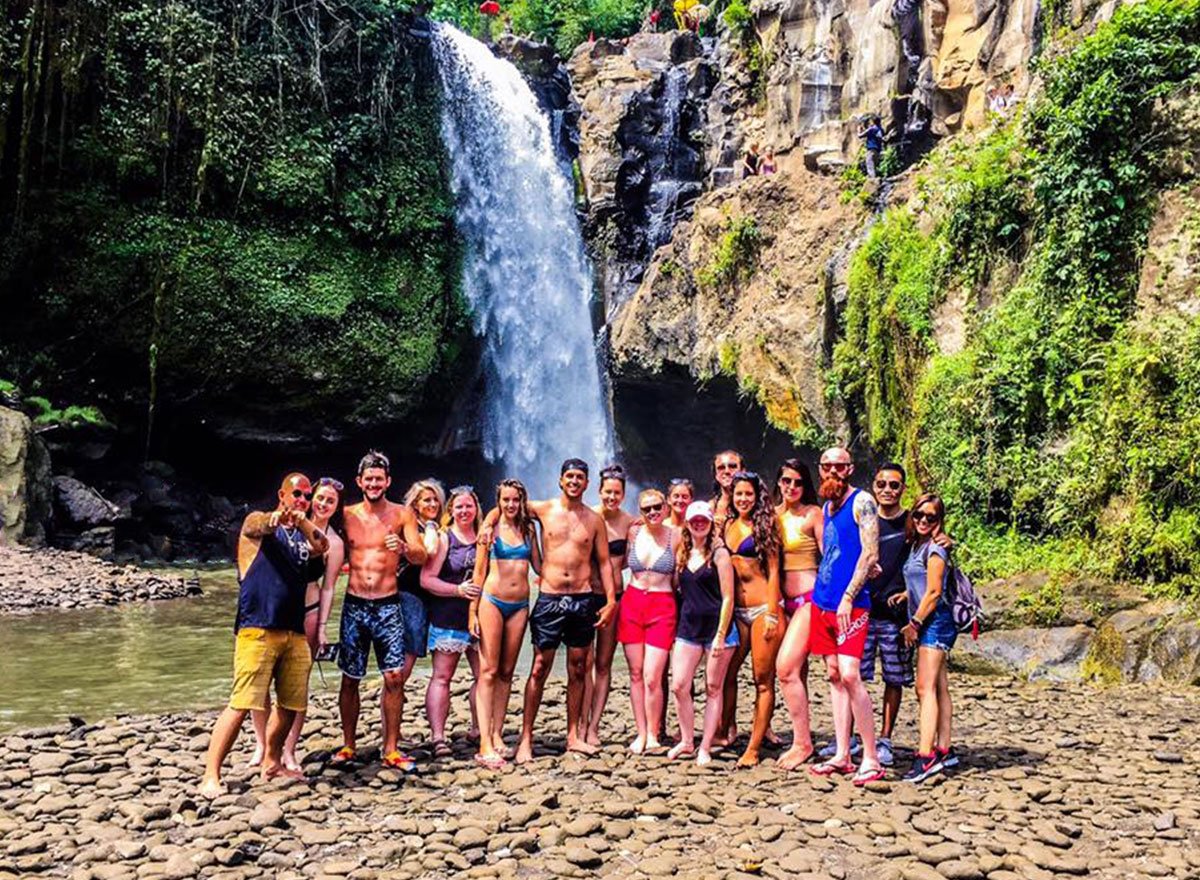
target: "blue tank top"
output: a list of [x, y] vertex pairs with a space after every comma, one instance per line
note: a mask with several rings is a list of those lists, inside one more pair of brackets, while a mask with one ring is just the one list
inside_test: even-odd
[[[837, 512], [831, 515], [829, 501], [824, 506], [824, 527], [822, 556], [813, 593], [813, 602], [818, 608], [828, 611], [836, 611], [854, 572], [862, 552], [860, 533], [853, 512], [855, 497], [860, 490], [853, 489]], [[867, 609], [871, 606], [869, 589], [865, 584], [854, 600], [853, 607]]]

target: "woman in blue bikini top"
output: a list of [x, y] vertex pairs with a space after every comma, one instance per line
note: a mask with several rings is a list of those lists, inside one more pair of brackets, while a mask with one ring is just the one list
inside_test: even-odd
[[501, 736], [515, 668], [528, 619], [531, 573], [540, 573], [541, 551], [533, 519], [528, 511], [528, 495], [523, 483], [514, 479], [504, 479], [497, 487], [496, 503], [500, 513], [491, 547], [481, 544], [477, 547], [474, 582], [482, 584], [482, 595], [470, 605], [468, 629], [479, 641], [480, 674], [476, 692], [476, 704], [481, 744], [475, 760], [482, 766], [497, 769], [506, 763], [506, 748]]

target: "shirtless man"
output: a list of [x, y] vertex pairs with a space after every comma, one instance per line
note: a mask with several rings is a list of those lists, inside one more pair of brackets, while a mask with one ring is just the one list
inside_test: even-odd
[[[583, 503], [583, 495], [588, 483], [588, 465], [580, 459], [566, 459], [560, 470], [560, 498], [548, 501], [529, 502], [530, 511], [540, 522], [543, 534], [543, 559], [538, 598], [529, 617], [534, 653], [533, 666], [525, 688], [522, 732], [515, 759], [518, 764], [533, 760], [533, 727], [558, 647], [565, 643], [568, 650], [567, 719], [567, 750], [592, 755], [599, 747], [587, 743], [579, 728], [583, 702], [588, 654], [596, 630], [611, 625], [616, 611], [615, 585], [609, 557], [606, 528], [602, 517]], [[604, 591], [603, 606], [597, 611], [597, 599], [590, 587], [594, 563]], [[491, 511], [485, 525], [493, 527], [499, 513]], [[480, 538], [490, 541], [491, 528]]]
[[365, 676], [370, 648], [374, 646], [376, 662], [383, 676], [382, 717], [383, 736], [381, 753], [383, 766], [408, 772], [414, 768], [413, 759], [397, 750], [404, 685], [413, 665], [405, 659], [403, 613], [396, 575], [401, 556], [419, 567], [426, 557], [414, 513], [405, 506], [388, 501], [385, 495], [391, 483], [389, 459], [373, 449], [360, 460], [356, 482], [363, 494], [363, 502], [344, 508], [345, 543], [349, 562], [349, 579], [341, 617], [339, 664], [342, 674], [339, 703], [344, 745], [333, 757], [334, 764], [355, 759], [357, 726], [360, 709], [360, 680]]

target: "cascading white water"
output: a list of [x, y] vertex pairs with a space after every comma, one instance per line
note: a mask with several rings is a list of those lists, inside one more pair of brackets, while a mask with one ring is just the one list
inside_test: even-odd
[[443, 87], [442, 133], [450, 159], [458, 229], [466, 241], [462, 283], [483, 348], [484, 396], [482, 435], [485, 456], [525, 482], [537, 498], [556, 491], [559, 463], [567, 457], [583, 457], [596, 472], [612, 459], [612, 426], [602, 389], [590, 313], [592, 278], [584, 252], [570, 184], [557, 158], [548, 120], [519, 71], [478, 41], [445, 24], [434, 24], [432, 45]]

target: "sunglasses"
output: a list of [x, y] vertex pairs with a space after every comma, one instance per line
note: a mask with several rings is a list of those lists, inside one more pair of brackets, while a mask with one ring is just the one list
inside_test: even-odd
[[921, 522], [934, 523], [940, 520], [940, 516], [936, 514], [930, 513], [923, 511], [914, 511], [911, 515], [914, 522]]
[[344, 492], [344, 485], [339, 481], [330, 477], [321, 477], [317, 482], [317, 487], [329, 486], [339, 493]]
[[473, 494], [475, 490], [473, 486], [467, 484], [463, 484], [452, 488], [448, 491], [451, 496], [462, 494]]
[[803, 482], [801, 478], [793, 478], [784, 476], [779, 478], [779, 485], [787, 487], [797, 487], [802, 486]]
[[902, 489], [903, 483], [896, 480], [881, 480], [875, 480], [875, 487], [880, 490], [889, 489], [895, 491]]
[[734, 481], [747, 481], [757, 482], [759, 479], [759, 475], [755, 472], [742, 470], [734, 474]]
[[715, 465], [715, 470], [721, 471], [728, 470], [737, 470], [742, 467], [741, 463], [720, 462]]
[[830, 472], [845, 473], [852, 467], [851, 463], [839, 462], [823, 462], [819, 464], [819, 469], [824, 472]]
[[313, 494], [311, 491], [305, 492], [299, 489], [294, 489], [291, 494], [294, 499], [304, 498], [306, 500], [311, 501]]
[[641, 506], [640, 511], [644, 514], [648, 514], [658, 512], [662, 512], [664, 505], [661, 501], [660, 503]]
[[684, 486], [690, 487], [692, 485], [690, 480], [686, 478], [672, 478], [669, 482], [669, 486], [673, 487]]

